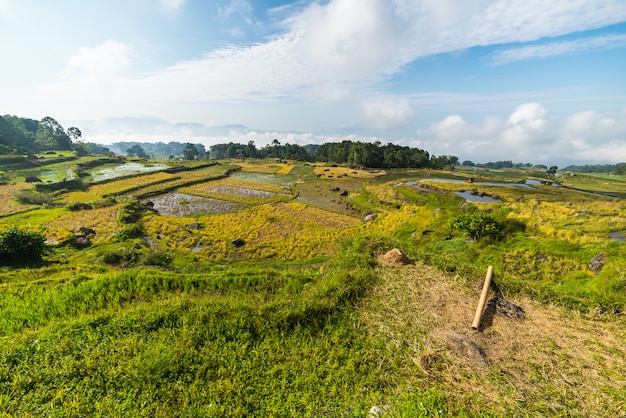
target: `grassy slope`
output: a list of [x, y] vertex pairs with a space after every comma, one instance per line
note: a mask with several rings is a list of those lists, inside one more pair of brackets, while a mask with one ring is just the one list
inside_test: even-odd
[[[380, 214], [376, 222], [340, 227], [330, 235], [320, 229], [324, 218], [294, 239], [254, 243], [233, 253], [240, 261], [172, 249], [174, 263], [167, 269], [129, 264], [116, 267], [99, 265], [105, 253], [150, 254], [141, 239], [122, 243], [97, 241], [87, 250], [58, 249], [46, 266], [0, 270], [0, 412], [13, 416], [365, 416], [372, 405], [389, 405], [389, 416], [490, 416], [551, 415], [618, 416], [623, 413], [626, 366], [624, 316], [624, 277], [623, 243], [607, 242], [607, 232], [625, 230], [623, 202], [547, 188], [499, 191], [506, 203], [463, 206], [461, 200], [449, 194], [424, 193], [378, 180], [368, 186], [359, 179], [315, 180], [307, 167], [295, 167], [290, 172], [306, 179], [300, 190], [313, 206], [324, 207], [331, 198], [343, 213], [372, 210]], [[527, 311], [526, 320], [512, 320], [498, 315], [487, 315], [480, 333], [469, 330], [486, 265], [496, 266], [495, 288]], [[470, 243], [449, 231], [447, 221], [463, 210], [489, 210], [506, 224], [504, 240]], [[2, 222], [52, 226], [51, 220], [65, 213], [61, 208], [5, 217]], [[403, 268], [378, 264], [378, 255], [397, 245], [415, 260], [424, 260]], [[235, 227], [228, 214], [211, 217], [216, 226], [200, 231], [179, 229], [184, 236], [223, 235]], [[287, 216], [275, 210], [261, 229], [254, 221], [245, 223], [256, 234], [282, 228]], [[600, 251], [608, 258], [599, 276], [586, 272], [589, 259]], [[246, 259], [260, 253], [255, 245], [282, 260]], [[149, 235], [156, 218], [167, 228], [167, 217], [144, 217]], [[321, 264], [330, 247], [337, 248], [346, 241], [340, 252]], [[337, 185], [350, 192], [345, 199], [328, 189]], [[525, 173], [497, 173], [515, 181]]]

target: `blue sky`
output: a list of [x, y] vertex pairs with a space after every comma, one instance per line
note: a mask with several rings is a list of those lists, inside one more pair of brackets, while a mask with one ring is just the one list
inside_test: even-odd
[[382, 0], [274, 1], [134, 0], [80, 1], [0, 0], [0, 42], [3, 58], [0, 67], [0, 113], [40, 119], [49, 114], [66, 127], [78, 125], [87, 141], [110, 143], [117, 141], [188, 141], [206, 144], [254, 141], [260, 148], [275, 139], [300, 145], [345, 139], [388, 142], [422, 148], [436, 155], [448, 154], [476, 162], [507, 160], [560, 165], [626, 162], [626, 0]]

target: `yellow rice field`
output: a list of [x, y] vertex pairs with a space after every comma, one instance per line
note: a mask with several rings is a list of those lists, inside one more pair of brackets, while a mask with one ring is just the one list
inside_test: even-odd
[[257, 205], [272, 202], [288, 200], [293, 197], [291, 191], [283, 186], [275, 184], [257, 182], [241, 179], [225, 178], [218, 180], [180, 188], [179, 192], [184, 193], [230, 201], [250, 205]]
[[119, 231], [119, 227], [116, 222], [120, 205], [96, 209], [70, 212], [44, 223], [46, 228], [45, 235], [49, 242], [60, 242], [71, 237], [74, 233], [78, 233], [80, 227], [86, 227], [96, 230], [96, 236], [91, 240], [94, 242], [100, 242], [105, 241], [111, 238]]
[[37, 206], [31, 205], [24, 205], [20, 204], [14, 200], [16, 192], [26, 188], [30, 187], [30, 185], [26, 183], [16, 184], [0, 185], [0, 215], [6, 215], [19, 212], [30, 209]]

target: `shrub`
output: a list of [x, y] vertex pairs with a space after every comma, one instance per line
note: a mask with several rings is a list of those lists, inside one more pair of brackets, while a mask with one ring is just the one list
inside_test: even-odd
[[130, 224], [138, 222], [141, 218], [145, 209], [143, 205], [138, 199], [133, 199], [128, 202], [122, 206], [119, 212], [118, 221], [122, 224]]
[[21, 190], [15, 193], [15, 197], [18, 202], [22, 204], [29, 205], [48, 205], [52, 203], [52, 197], [49, 193], [44, 193], [33, 190]]
[[164, 267], [171, 264], [173, 260], [173, 255], [168, 253], [152, 251], [150, 251], [142, 257], [141, 263], [145, 265], [158, 266]]
[[125, 225], [122, 229], [118, 234], [118, 238], [121, 240], [126, 240], [130, 239], [139, 238], [146, 234], [145, 229], [142, 223], [138, 222], [139, 223]]
[[457, 216], [449, 222], [452, 229], [457, 229], [465, 232], [470, 239], [477, 240], [482, 237], [498, 238], [500, 236], [502, 229], [502, 224], [491, 215], [481, 212], [474, 213], [465, 213]]
[[0, 260], [7, 262], [25, 262], [40, 261], [46, 250], [45, 237], [41, 234], [37, 232], [17, 229], [16, 225], [0, 233]]

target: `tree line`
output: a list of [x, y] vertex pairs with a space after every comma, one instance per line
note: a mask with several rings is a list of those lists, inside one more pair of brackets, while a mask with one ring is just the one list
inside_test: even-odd
[[80, 145], [76, 143], [82, 136], [80, 129], [76, 127], [71, 127], [66, 130], [53, 117], [47, 116], [38, 121], [32, 119], [19, 117], [11, 115], [0, 116], [0, 154], [33, 153], [50, 150], [68, 150], [80, 148]]
[[345, 140], [341, 142], [329, 142], [319, 145], [312, 145], [302, 146], [294, 144], [282, 144], [276, 139], [271, 143], [259, 150], [251, 140], [246, 145], [237, 143], [218, 144], [210, 146], [210, 158], [214, 159], [245, 158], [276, 158], [280, 160], [292, 160], [344, 164], [354, 167], [385, 168], [449, 168], [459, 163], [457, 157], [445, 155], [441, 156], [430, 155], [427, 151], [421, 149], [397, 145], [389, 143], [383, 146], [379, 141], [373, 143]]

